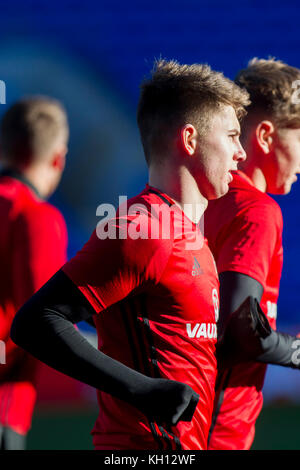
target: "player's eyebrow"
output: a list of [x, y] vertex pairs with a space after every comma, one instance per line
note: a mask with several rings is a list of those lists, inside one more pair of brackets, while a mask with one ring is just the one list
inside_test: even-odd
[[229, 129], [228, 132], [235, 135], [240, 136], [241, 134], [241, 133], [240, 129], [234, 128], [233, 129]]

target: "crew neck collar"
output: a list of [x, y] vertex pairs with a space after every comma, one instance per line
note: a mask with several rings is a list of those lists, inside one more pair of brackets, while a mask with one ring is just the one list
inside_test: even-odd
[[253, 182], [247, 174], [240, 170], [236, 170], [236, 171], [232, 173], [235, 173], [243, 179], [247, 181], [251, 186], [255, 187], [255, 186]]
[[170, 206], [170, 207], [173, 206], [182, 214], [185, 219], [195, 227], [199, 229], [200, 229], [200, 219], [197, 225], [193, 220], [192, 221], [189, 217], [184, 211], [180, 205], [167, 194], [157, 188], [152, 186], [147, 183], [146, 185], [145, 192], [151, 192], [156, 194]]
[[0, 171], [0, 177], [9, 177], [17, 180], [23, 183], [24, 184], [34, 192], [36, 196], [43, 200], [45, 200], [44, 199], [38, 190], [23, 174], [18, 171], [14, 169], [7, 168]]
[[148, 191], [150, 191], [162, 196], [171, 204], [169, 205], [175, 205], [179, 207], [178, 205], [169, 195], [155, 187], [150, 185], [147, 182], [145, 190]]

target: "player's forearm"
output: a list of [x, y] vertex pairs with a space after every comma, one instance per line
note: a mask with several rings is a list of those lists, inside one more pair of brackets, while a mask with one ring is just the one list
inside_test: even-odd
[[261, 340], [263, 352], [256, 360], [260, 362], [300, 369], [300, 338], [287, 334], [272, 330], [271, 334], [266, 338]]
[[58, 273], [20, 309], [15, 318], [12, 326], [11, 335], [13, 341], [43, 362], [59, 371], [76, 379], [125, 401], [136, 407], [145, 414], [174, 425], [178, 420], [190, 420], [196, 407], [199, 397], [188, 385], [165, 379], [153, 379], [134, 370], [106, 355], [92, 346], [73, 326], [73, 321], [85, 320], [91, 313], [89, 309], [85, 311], [86, 304], [82, 303], [82, 294], [73, 286], [63, 273]]
[[261, 309], [257, 300], [250, 296], [230, 317], [226, 327], [225, 333], [217, 345], [217, 355], [219, 367], [229, 367], [240, 362], [253, 361], [300, 369], [300, 338], [276, 331], [271, 328], [266, 317]]
[[20, 309], [13, 322], [11, 333], [12, 340], [21, 347], [43, 362], [61, 372], [89, 385], [125, 399], [130, 390], [130, 385], [136, 373], [123, 365], [125, 374], [120, 376], [120, 364], [96, 349], [76, 330], [71, 322], [60, 316], [58, 312], [47, 310], [35, 310], [34, 301], [31, 300]]

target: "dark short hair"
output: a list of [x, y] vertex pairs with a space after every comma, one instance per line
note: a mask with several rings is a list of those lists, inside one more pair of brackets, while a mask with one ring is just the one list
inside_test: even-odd
[[68, 125], [66, 113], [61, 103], [54, 99], [42, 96], [35, 96], [22, 99], [11, 106], [6, 112], [1, 121], [0, 130], [1, 159], [5, 164], [21, 166], [25, 166], [40, 159], [46, 158], [55, 145], [59, 137], [64, 133], [67, 140], [68, 136]]
[[268, 119], [273, 121], [280, 128], [300, 128], [300, 104], [296, 104], [292, 98], [295, 91], [293, 84], [296, 80], [300, 80], [300, 70], [274, 58], [266, 59], [253, 58], [248, 64], [247, 68], [240, 70], [235, 79], [235, 83], [247, 91], [250, 96], [251, 103], [247, 108], [247, 115], [244, 122], [245, 125], [252, 122], [254, 123], [258, 120]]
[[210, 117], [219, 110], [222, 105], [230, 105], [234, 108], [239, 119], [245, 115], [245, 106], [249, 104], [248, 94], [221, 73], [213, 71], [208, 65], [197, 64], [189, 65], [182, 65], [175, 61], [157, 60], [154, 65], [150, 78], [143, 81], [141, 85], [141, 91], [137, 113], [137, 120], [146, 159], [149, 164], [152, 154], [162, 154], [167, 151], [170, 140], [178, 128], [189, 123], [194, 124], [200, 135], [205, 133], [209, 125]]

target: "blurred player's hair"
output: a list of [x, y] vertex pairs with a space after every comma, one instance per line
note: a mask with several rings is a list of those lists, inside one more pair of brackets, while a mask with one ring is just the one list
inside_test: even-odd
[[33, 96], [21, 100], [12, 105], [6, 112], [1, 120], [0, 133], [1, 161], [6, 165], [16, 167], [25, 167], [38, 161], [48, 158], [55, 151], [57, 146], [67, 142], [69, 131], [66, 113], [61, 103], [54, 99], [43, 96]]
[[254, 124], [264, 119], [271, 120], [279, 128], [300, 128], [300, 105], [293, 102], [292, 96], [295, 91], [293, 87], [293, 82], [300, 79], [300, 70], [273, 58], [267, 59], [262, 59], [254, 58], [248, 62], [247, 68], [240, 70], [234, 81], [240, 86], [249, 92], [251, 103], [247, 108], [247, 116], [243, 122], [243, 126]]
[[142, 82], [140, 98], [137, 113], [137, 119], [145, 155], [148, 165], [153, 155], [161, 155], [168, 152], [169, 144], [174, 138], [178, 129], [189, 123], [194, 125], [201, 138], [208, 129], [210, 124], [210, 118], [225, 105], [231, 105], [235, 110], [239, 120], [245, 115], [245, 108], [249, 103], [248, 94], [221, 73], [213, 71], [208, 65], [199, 64], [187, 65], [182, 65], [175, 61], [157, 60], [154, 65], [150, 78]]

